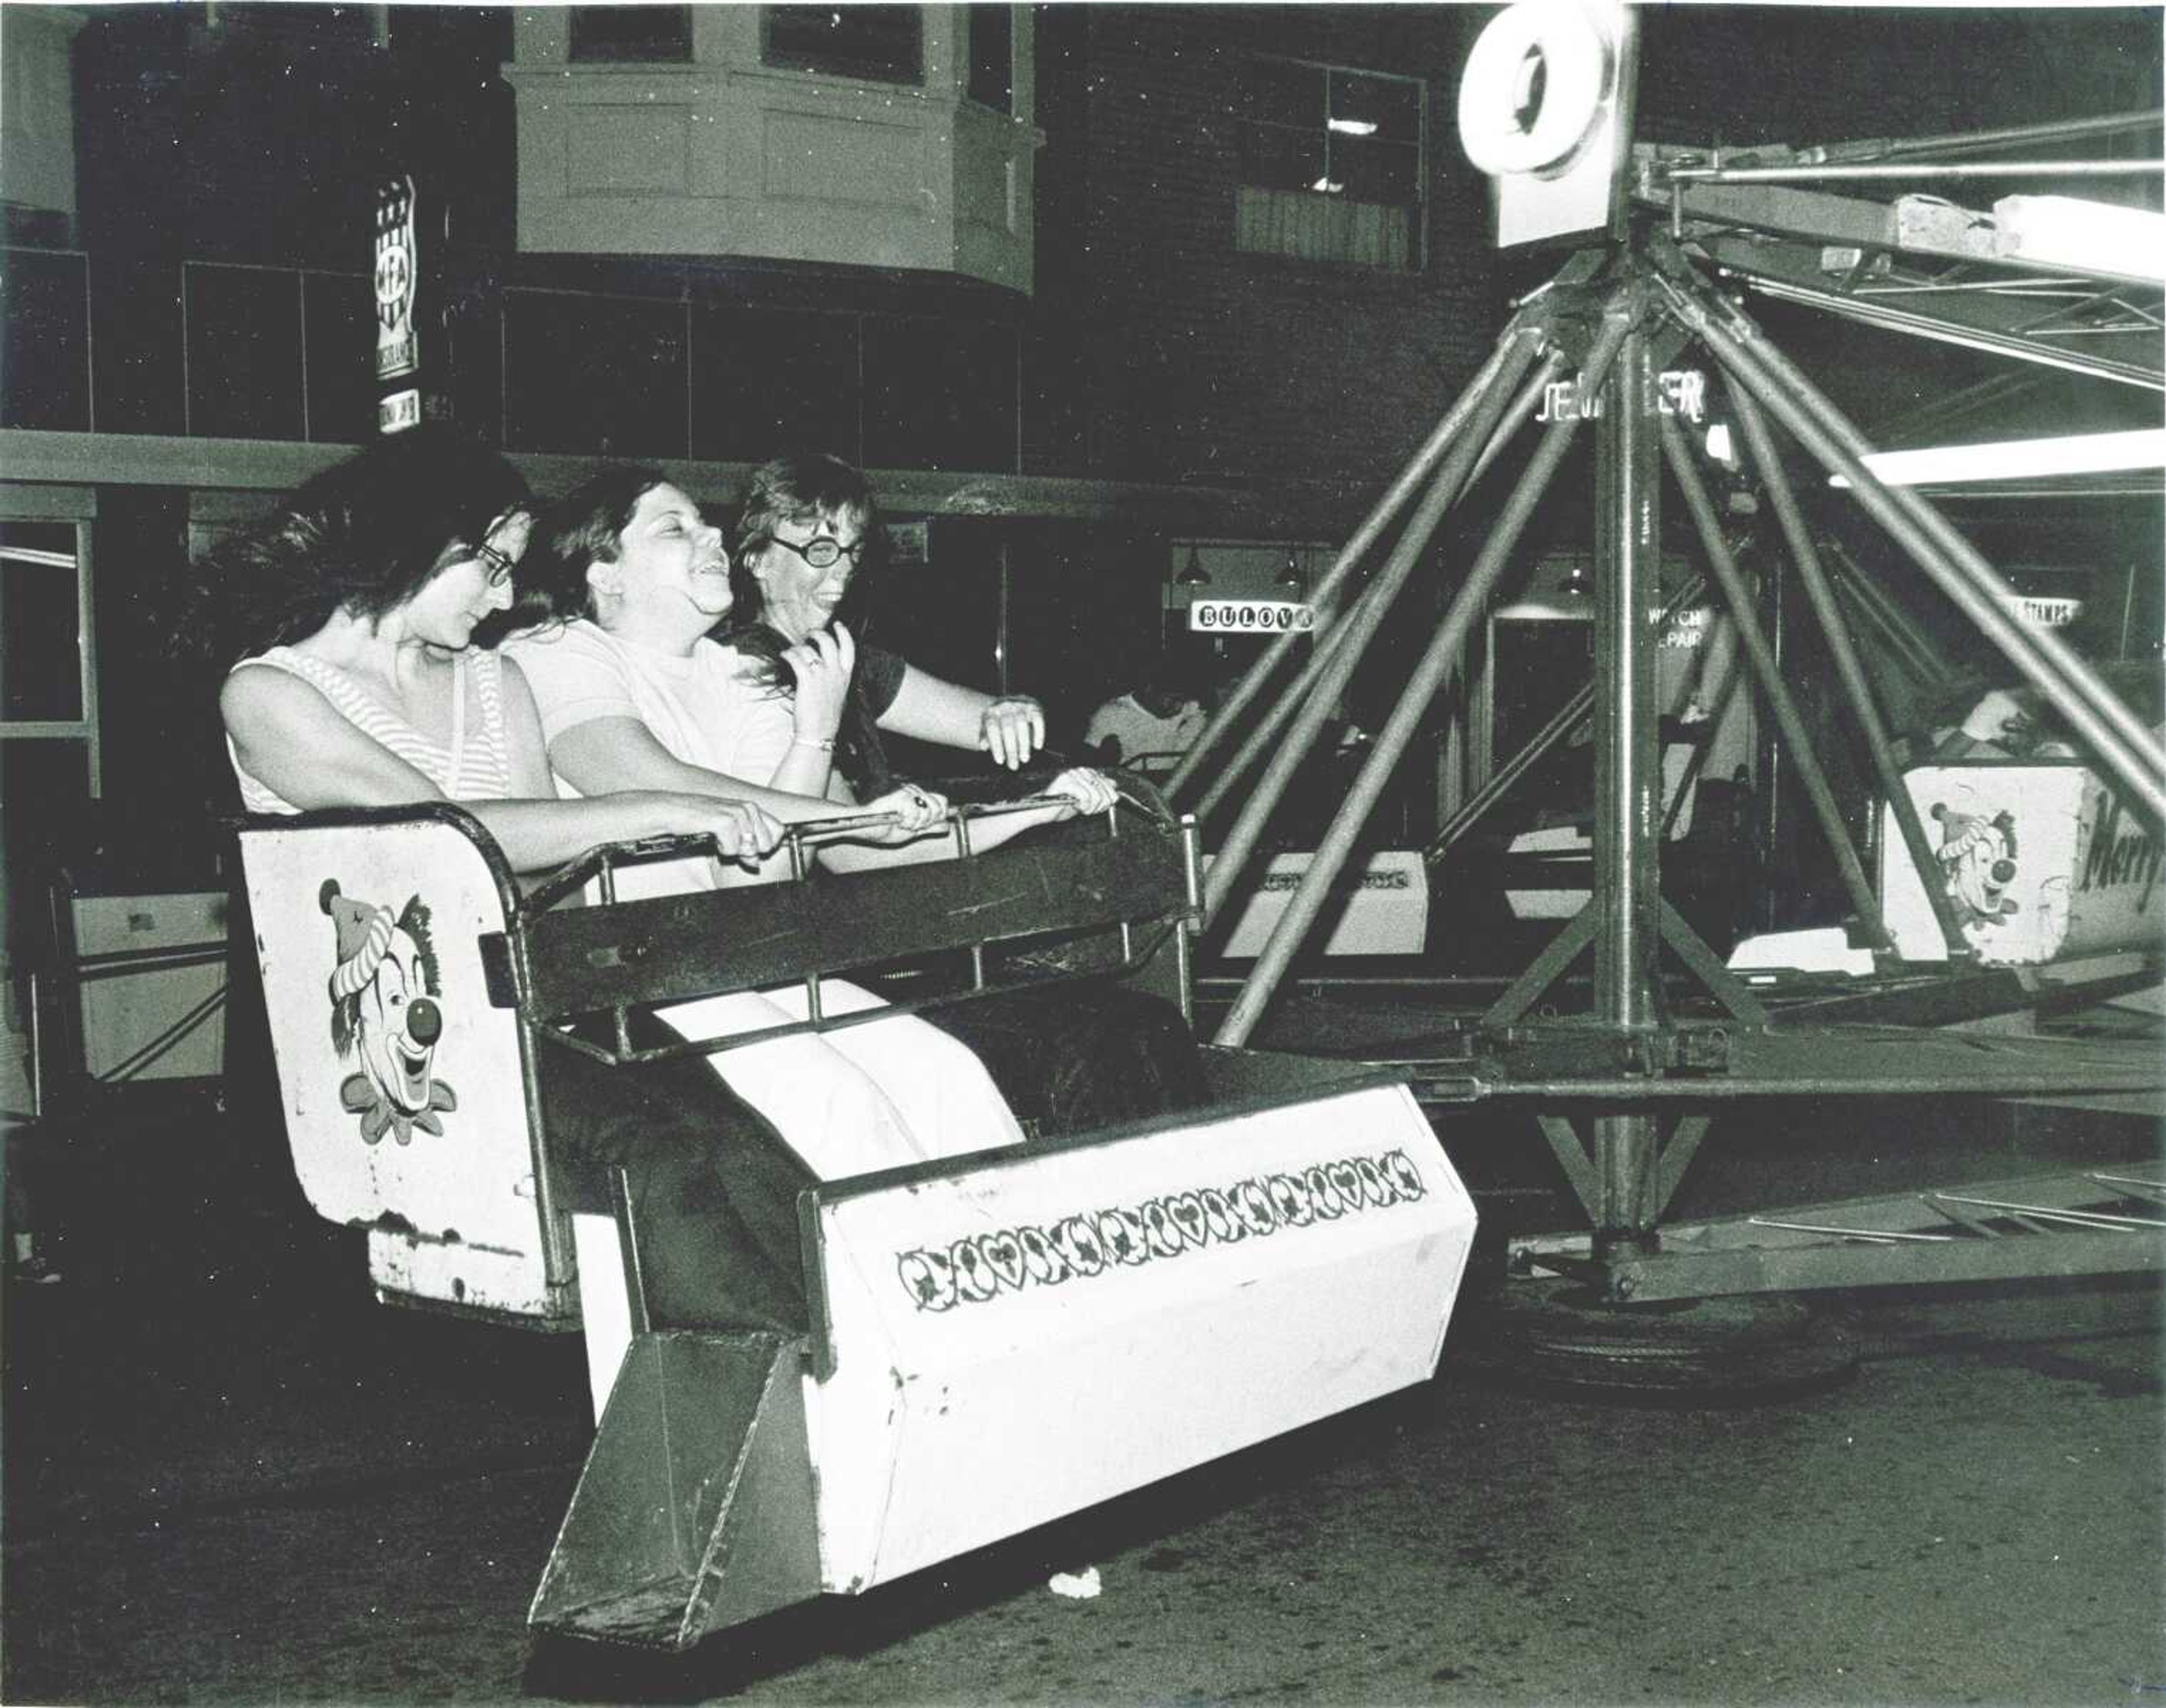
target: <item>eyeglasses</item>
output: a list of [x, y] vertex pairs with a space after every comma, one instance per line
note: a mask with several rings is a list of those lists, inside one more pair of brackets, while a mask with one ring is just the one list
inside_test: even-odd
[[481, 563], [485, 568], [488, 584], [493, 588], [503, 586], [510, 581], [516, 568], [516, 560], [485, 542], [473, 547], [472, 560]]
[[839, 559], [848, 557], [854, 568], [860, 561], [867, 546], [864, 539], [847, 547], [830, 537], [818, 536], [800, 544], [774, 536], [769, 536], [774, 543], [785, 547], [801, 558], [811, 568], [822, 570], [832, 567]]

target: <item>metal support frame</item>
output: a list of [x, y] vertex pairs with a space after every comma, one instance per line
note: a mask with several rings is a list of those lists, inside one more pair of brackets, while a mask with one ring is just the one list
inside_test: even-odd
[[2020, 673], [2051, 702], [2131, 797], [2155, 822], [2166, 820], [2166, 752], [2089, 664], [2049, 631], [2027, 631], [2006, 609], [2013, 590], [1937, 511], [1913, 491], [1883, 485], [1861, 460], [1871, 448], [1856, 428], [1736, 309], [1699, 282], [1680, 257], [1657, 275], [1676, 311], [1708, 345], [1733, 380], [1777, 418], [1826, 468], [1847, 480], [1860, 504]]
[[[1837, 570], [1836, 583], [1838, 599], [1852, 614], [1869, 623], [1883, 644], [1919, 683], [1944, 688], [1955, 676], [1952, 668], [1932, 654], [1926, 639], [1913, 616], [1847, 557], [1838, 542], [1825, 542]], [[1737, 395], [1750, 401], [1749, 395], [1741, 392]]]
[[[1475, 794], [1453, 813], [1424, 849], [1424, 857], [1436, 861], [1523, 776], [1589, 717], [1594, 701], [1592, 685], [1579, 689], [1506, 764], [1498, 767]], [[1696, 600], [1705, 590], [1704, 579], [1695, 575], [1677, 591], [1664, 605], [1657, 631]], [[1719, 704], [1711, 715], [1719, 721], [1722, 707]], [[1727, 704], [1726, 690], [1717, 700]]]
[[1504, 360], [1491, 375], [1487, 390], [1472, 401], [1462, 436], [1406, 526], [1373, 584], [1344, 620], [1329, 658], [1312, 681], [1305, 674], [1294, 695], [1305, 693], [1286, 736], [1223, 840], [1206, 884], [1206, 923], [1215, 918], [1256, 850], [1265, 826], [1307, 757], [1390, 605], [1428, 547], [1437, 526], [1457, 495], [1467, 470], [1502, 415], [1509, 391], [1535, 357], [1537, 333], [1531, 328], [1517, 330], [1508, 337]]
[[1810, 808], [1831, 849], [1851, 902], [1874, 947], [1885, 950], [1894, 947], [1869, 881], [1851, 838], [1771, 643], [1762, 632], [1753, 608], [1752, 599], [1720, 528], [1711, 500], [1674, 424], [1666, 420], [1660, 426], [1664, 455], [1698, 531], [1714, 579], [1723, 592], [1744, 652], [1780, 731]]
[[1747, 394], [1739, 393], [1732, 404], [1751, 463], [1760, 474], [1793, 561], [1827, 641], [1842, 686], [1857, 723], [1883, 796], [1893, 809], [1902, 839], [1951, 958], [1968, 957], [1969, 949], [1943, 886], [1933, 880], [1937, 865], [1913, 801], [1904, 787], [1866, 671], [1760, 410]]
[[[1572, 442], [1574, 424], [1545, 437], [1465, 579], [1356, 779], [1345, 807], [1336, 817], [1215, 1039], [1222, 1046], [1244, 1043], [1267, 1006], [1400, 758], [1411, 741], [1433, 696], [1457, 664], [1468, 632], [1509, 561], [1511, 551]], [[1376, 626], [1350, 633], [1332, 670], [1317, 687], [1275, 771], [1281, 791]], [[1240, 872], [1234, 850], [1246, 858], [1277, 796], [1261, 789], [1243, 813], [1210, 875], [1207, 905], [1216, 911]], [[1626, 325], [1612, 317], [1606, 324], [1588, 363], [1591, 374], [1603, 374], [1628, 334]], [[1426, 537], [1402, 546], [1371, 596], [1381, 595], [1392, 568], [1410, 568]], [[1440, 505], [1429, 526], [1442, 518]]]
[[[1627, 1035], [1658, 1030], [1667, 1018], [1659, 980], [1659, 849], [1652, 831], [1659, 818], [1660, 777], [1654, 714], [1655, 632], [1648, 616], [1648, 593], [1658, 574], [1661, 542], [1659, 464], [1651, 362], [1646, 333], [1635, 327], [1605, 394], [1596, 444], [1594, 554], [1594, 776], [1593, 952], [1594, 1013], [1598, 1025]], [[1591, 1206], [1598, 1251], [1651, 1241], [1657, 1211], [1651, 1192], [1658, 1140], [1653, 1118], [1638, 1111], [1598, 1113], [1590, 1120], [1596, 1196]]]
[[[1658, 230], [1640, 230], [1598, 265], [1577, 256], [1567, 272], [1575, 288], [1598, 283], [1602, 334], [1579, 377], [1597, 411], [1594, 683], [1504, 769], [1515, 776], [1591, 708], [1597, 767], [1591, 901], [1472, 1024], [1445, 1029], [1446, 1054], [1403, 1061], [1430, 1106], [1500, 1097], [1527, 1106], [1593, 1224], [1591, 1261], [1598, 1272], [1688, 1277], [1690, 1261], [1662, 1254], [1659, 1221], [1721, 1105], [1772, 1096], [2009, 1092], [2035, 1076], [2058, 1089], [2083, 1079], [2158, 1084], [2157, 1067], [2037, 1056], [1973, 1065], [1924, 1052], [1831, 1065], [1815, 1053], [1815, 1022], [1788, 1025], [1704, 944], [1660, 895], [1661, 810], [1652, 669], [1662, 468], [1668, 463], [1740, 637], [1740, 653], [1783, 738], [1787, 761], [1837, 859], [1852, 906], [1869, 941], [1893, 953], [1876, 899], [1706, 489], [1653, 383], [1658, 346], [1695, 337], [1721, 365], [1748, 449], [1883, 791], [1921, 875], [1937, 875], [1846, 619], [1843, 595], [1929, 671], [1936, 662], [1901, 607], [1854, 570], [1840, 584], [1813, 542], [1768, 425], [1771, 417], [1822, 466], [1847, 479], [1862, 508], [2068, 720], [2130, 803], [2155, 821], [2166, 819], [2166, 754], [2098, 674], [2054, 636], [2031, 634], [2002, 608], [2007, 584], [1921, 496], [1877, 482], [1862, 464], [1867, 442]], [[1386, 512], [1429, 483], [1376, 580], [1248, 742], [1247, 759], [1281, 743], [1228, 835], [1206, 891], [1213, 913], [1237, 892], [1264, 824], [1397, 592], [1450, 505], [1515, 431], [1530, 391], [1504, 405], [1531, 358], [1533, 334], [1524, 312], [1445, 423], [1460, 434], [1448, 447], [1440, 427], [1334, 568], [1339, 577], [1387, 531]], [[1522, 527], [1572, 438], [1570, 419], [1546, 428], [1277, 927], [1234, 998], [1217, 1042], [1243, 1044], [1258, 1026], [1425, 709], [1459, 665], [1466, 632], [1498, 588]], [[1672, 1021], [1659, 959], [1667, 946], [1741, 1031]], [[1573, 962], [1592, 950], [1592, 1015], [1528, 1023], [1526, 1017]], [[1936, 893], [1935, 912], [1959, 976], [1968, 961], [1948, 902]], [[1219, 735], [1261, 690], [1264, 662], [1213, 729]], [[1509, 780], [1469, 801], [1452, 823], [1471, 822]], [[1228, 797], [1244, 761], [1204, 796], [1207, 806]], [[1667, 1296], [1692, 1296], [1693, 1282], [1678, 1277]]]
[[[1355, 565], [1375, 547], [1402, 510], [1466, 435], [1468, 426], [1507, 367], [1522, 367], [1528, 353], [1508, 330], [1469, 384], [1441, 419], [1414, 456], [1349, 538], [1311, 597], [1320, 605], [1336, 595], [1350, 578]], [[1277, 637], [1254, 663], [1167, 780], [1165, 793], [1170, 800], [1191, 780], [1211, 750], [1234, 728], [1292, 649], [1296, 637], [1290, 632]]]
[[[1360, 643], [1353, 636], [1372, 635], [1403, 588], [1418, 555], [1418, 547], [1395, 553], [1373, 582], [1353, 600], [1344, 621], [1331, 624], [1290, 688], [1260, 721], [1196, 806], [1199, 817], [1212, 815], [1261, 754], [1271, 749], [1291, 717], [1315, 697], [1320, 683], [1342, 657], [1357, 663]], [[1498, 421], [1485, 399], [1464, 441], [1455, 447], [1435, 479], [1429, 498], [1438, 516], [1469, 488], [1535, 411], [1543, 389], [1563, 368], [1562, 353], [1551, 349]], [[1426, 506], [1407, 531], [1425, 542], [1434, 528]], [[1474, 428], [1487, 423], [1489, 441], [1470, 473], [1467, 462], [1476, 447]], [[1298, 639], [1297, 632], [1287, 631], [1273, 641], [1271, 653], [1278, 653]], [[1327, 720], [1337, 701], [1337, 687], [1320, 702]], [[1329, 611], [1325, 590], [1320, 589], [1313, 602]], [[1343, 686], [1343, 674], [1331, 679]]]
[[1585, 1277], [1612, 1301], [1641, 1304], [1711, 1297], [1912, 1282], [1957, 1283], [2016, 1278], [2122, 1273], [2166, 1267], [2166, 1183], [2155, 1177], [2155, 1164], [1985, 1183], [1967, 1191], [1926, 1190], [1676, 1227], [1667, 1231], [1663, 1251], [1597, 1263], [1584, 1238], [1532, 1239], [1516, 1244], [1512, 1261], [1522, 1271], [1552, 1271]]

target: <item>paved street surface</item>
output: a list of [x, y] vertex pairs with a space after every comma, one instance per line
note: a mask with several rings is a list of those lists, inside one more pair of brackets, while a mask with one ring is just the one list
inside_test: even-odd
[[[790, 1611], [664, 1662], [531, 1641], [523, 1615], [577, 1473], [589, 1426], [576, 1342], [415, 1317], [370, 1302], [353, 1237], [306, 1221], [265, 1152], [208, 1111], [181, 1122], [135, 1120], [83, 1137], [61, 1285], [7, 1292], [3, 1698], [9, 1703], [493, 1702], [539, 1699], [799, 1703], [2166, 1703], [2160, 1293], [2154, 1279], [1846, 1295], [1825, 1304], [1863, 1356], [1851, 1380], [1769, 1402], [1588, 1403], [1475, 1371], [1458, 1332], [1434, 1383], [869, 1594]], [[1103, 1588], [1092, 1600], [1053, 1594], [1048, 1578], [1093, 1566]]]

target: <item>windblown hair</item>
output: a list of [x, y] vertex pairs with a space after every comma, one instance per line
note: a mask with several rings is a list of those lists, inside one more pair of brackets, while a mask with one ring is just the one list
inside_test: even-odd
[[551, 621], [562, 622], [594, 614], [586, 572], [594, 563], [615, 563], [620, 554], [621, 537], [645, 494], [668, 480], [663, 470], [648, 465], [617, 465], [591, 476], [545, 507], [539, 515], [513, 610], [501, 620], [506, 627], [520, 627]]
[[[783, 456], [759, 466], [751, 478], [729, 540], [733, 605], [720, 638], [743, 656], [746, 679], [777, 695], [794, 695], [793, 674], [781, 660], [788, 643], [779, 632], [765, 622], [765, 592], [752, 572], [749, 559], [771, 544], [779, 523], [806, 524], [825, 516], [854, 514], [862, 518], [865, 539], [877, 542], [877, 514], [869, 483], [858, 468], [832, 454], [815, 452]], [[862, 796], [882, 794], [895, 782], [874, 722], [867, 710], [858, 682], [853, 682], [837, 738], [836, 767]]]
[[381, 617], [410, 599], [442, 568], [480, 545], [499, 524], [532, 508], [532, 494], [524, 478], [502, 456], [436, 424], [425, 424], [376, 443], [308, 480], [276, 515], [211, 553], [204, 585], [209, 607], [198, 638], [219, 653], [223, 663], [306, 637], [341, 610], [360, 618]]
[[764, 595], [749, 568], [749, 558], [771, 543], [778, 523], [803, 524], [826, 515], [854, 512], [862, 517], [867, 539], [874, 537], [876, 511], [869, 486], [860, 469], [829, 453], [808, 453], [776, 457], [753, 471], [729, 541], [734, 604], [731, 617], [732, 629], [758, 624], [764, 613]]

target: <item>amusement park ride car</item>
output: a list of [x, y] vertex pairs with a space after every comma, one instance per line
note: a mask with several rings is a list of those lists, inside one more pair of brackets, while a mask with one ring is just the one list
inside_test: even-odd
[[[531, 1616], [537, 1629], [670, 1649], [819, 1593], [853, 1593], [1432, 1376], [1473, 1241], [1475, 1212], [1436, 1133], [1483, 1103], [1530, 1112], [1588, 1215], [1592, 1236], [1523, 1248], [1541, 1274], [1568, 1277], [1579, 1310], [1795, 1288], [2157, 1266], [2163, 1244], [2156, 1159], [2052, 1192], [1952, 1193], [1746, 1229], [1669, 1230], [1661, 1213], [1716, 1112], [1759, 1099], [1926, 1092], [2065, 1096], [2158, 1091], [2154, 1048], [1933, 1029], [1941, 1021], [2158, 980], [2155, 887], [2166, 777], [2158, 738], [2066, 644], [2016, 620], [2005, 584], [1927, 503], [1872, 473], [1869, 447], [1714, 280], [1877, 315], [1874, 285], [1925, 263], [1943, 269], [1928, 330], [2158, 390], [2159, 268], [2095, 286], [2050, 316], [2098, 335], [2078, 345], [1978, 282], [2087, 271], [1963, 233], [1953, 256], [1843, 198], [1788, 188], [1809, 178], [1958, 176], [1960, 157], [2040, 132], [1739, 159], [1629, 145], [1634, 45], [1627, 15], [1557, 3], [1502, 13], [1477, 45], [1460, 114], [1470, 154], [1498, 177], [1502, 239], [1591, 242], [1519, 306], [1490, 358], [1338, 555], [1318, 600], [1344, 594], [1343, 616], [1259, 717], [1295, 637], [1267, 649], [1166, 784], [1180, 818], [1146, 787], [1061, 836], [971, 854], [975, 809], [955, 808], [954, 862], [837, 877], [814, 872], [809, 849], [836, 825], [793, 832], [794, 884], [618, 902], [615, 870], [682, 843], [604, 849], [525, 896], [480, 826], [454, 806], [249, 819], [239, 833], [296, 1171], [320, 1213], [366, 1230], [382, 1297], [584, 1331], [599, 1426]], [[845, 1181], [816, 1180], [758, 1123], [702, 1146], [719, 1088], [703, 1057], [748, 1042], [673, 1031], [671, 1006], [715, 993], [803, 983], [809, 1032], [864, 1023], [821, 1006], [823, 977], [894, 960], [967, 960], [969, 978], [938, 1000], [998, 1002], [1019, 983], [1085, 970], [1191, 999], [1191, 938], [1243, 891], [1276, 801], [1455, 502], [1568, 378], [1585, 405], [1550, 422], [1204, 1055], [1213, 1095], [1203, 1108]], [[1588, 902], [1485, 1012], [1350, 1060], [1249, 1047], [1389, 776], [1503, 580], [1542, 492], [1587, 424], [1596, 437], [1593, 856]], [[1665, 463], [1810, 807], [1834, 849], [1853, 917], [1834, 973], [1785, 974], [1766, 944], [1728, 967], [1661, 895], [1651, 648]], [[1834, 585], [1775, 443], [1776, 425], [1833, 474], [2068, 725], [2077, 758], [1902, 771]], [[1838, 669], [1885, 805], [1878, 886], [1851, 843], [1662, 376], [1688, 341], [1705, 350]], [[652, 1311], [638, 1163], [574, 1164], [572, 1155], [647, 1156], [677, 1134], [721, 1207], [706, 1307], [690, 1322]], [[1591, 1014], [1529, 1019], [1572, 961], [1592, 951]], [[1239, 803], [1206, 872], [1196, 821]], [[2052, 130], [2052, 138], [2158, 127], [2157, 114]], [[1203, 787], [1212, 753], [1246, 732]]]

